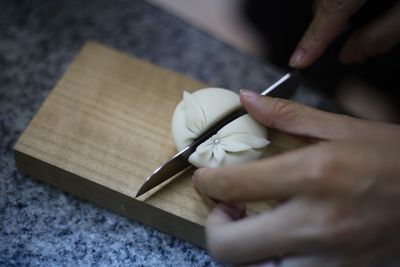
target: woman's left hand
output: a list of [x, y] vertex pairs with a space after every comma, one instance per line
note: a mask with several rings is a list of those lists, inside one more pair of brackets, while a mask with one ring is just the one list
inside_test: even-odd
[[[245, 263], [259, 261], [279, 255], [284, 257], [279, 264], [270, 266], [383, 266], [385, 261], [393, 258], [400, 250], [400, 207], [400, 126], [367, 121], [325, 112], [284, 100], [258, 96], [246, 90], [241, 96], [242, 104], [253, 117], [265, 126], [277, 128], [282, 131], [322, 140], [307, 147], [246, 164], [231, 167], [199, 169], [194, 175], [194, 184], [201, 191], [211, 197], [230, 204], [221, 204], [212, 211], [206, 223], [206, 232], [208, 248], [213, 256], [220, 261], [232, 263]], [[286, 199], [286, 201], [273, 209], [254, 216], [241, 218], [245, 210], [239, 203], [251, 201], [272, 199]]]

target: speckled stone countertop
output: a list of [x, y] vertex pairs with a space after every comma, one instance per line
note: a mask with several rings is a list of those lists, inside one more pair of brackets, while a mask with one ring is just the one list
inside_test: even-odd
[[[254, 88], [263, 86], [277, 77], [278, 72], [247, 57], [219, 41], [143, 1], [138, 0], [88, 1], [71, 0], [67, 1], [24, 1], [2, 0], [0, 4], [0, 192], [0, 266], [7, 266], [112, 266], [221, 266], [202, 249], [107, 211], [19, 173], [16, 169], [13, 157], [13, 147], [17, 139], [86, 40], [95, 40], [131, 54], [213, 84], [236, 90], [242, 87]], [[296, 96], [318, 105], [319, 99], [305, 89]]]

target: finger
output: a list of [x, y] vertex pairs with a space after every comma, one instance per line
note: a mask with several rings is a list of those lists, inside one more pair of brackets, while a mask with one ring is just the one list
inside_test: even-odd
[[293, 134], [322, 139], [343, 139], [352, 137], [365, 132], [365, 121], [345, 116], [327, 112], [316, 109], [290, 101], [281, 99], [262, 96], [252, 91], [246, 90], [241, 90], [240, 97], [242, 104], [251, 116], [263, 125]]
[[387, 52], [390, 50], [400, 42], [400, 2], [398, 2], [391, 10], [365, 27], [353, 34], [346, 42], [340, 54], [340, 59], [344, 64], [361, 62], [369, 57]]
[[318, 240], [319, 234], [319, 227], [314, 227], [314, 220], [315, 216], [312, 213], [316, 211], [309, 208], [303, 201], [291, 201], [270, 212], [261, 214], [234, 221], [219, 206], [211, 212], [205, 224], [207, 246], [212, 256], [218, 260], [223, 262], [236, 263], [243, 263], [264, 260], [271, 257], [280, 256], [290, 253], [300, 253], [315, 248], [320, 247], [323, 243]]
[[329, 195], [353, 197], [373, 190], [377, 194], [384, 192], [388, 195], [389, 191], [385, 191], [376, 185], [378, 174], [388, 166], [394, 166], [397, 158], [393, 157], [393, 160], [388, 160], [380, 155], [387, 153], [387, 146], [377, 149], [370, 150], [371, 142], [361, 140], [351, 140], [342, 142], [338, 141], [309, 146], [305, 148], [286, 152], [273, 157], [235, 166], [216, 168], [202, 168], [194, 172], [193, 178], [194, 184], [197, 189], [210, 197], [231, 203], [272, 199], [284, 199], [300, 195]]
[[303, 174], [306, 170], [305, 166], [312, 160], [307, 160], [313, 153], [314, 149], [300, 150], [286, 153], [267, 159], [236, 166], [232, 166], [219, 168], [204, 168], [196, 170], [193, 176], [194, 185], [199, 191], [212, 198], [231, 203], [250, 201], [263, 200], [270, 198], [284, 198], [310, 191], [310, 182], [305, 189], [307, 181]]
[[323, 0], [318, 3], [316, 14], [313, 20], [298, 45], [289, 62], [289, 66], [296, 68], [304, 68], [309, 66], [319, 58], [329, 44], [338, 34], [342, 29], [351, 15], [359, 9], [365, 2], [365, 0], [350, 0], [346, 1], [340, 0]]
[[[218, 205], [208, 216], [205, 226], [207, 247], [213, 257], [222, 262], [239, 263], [254, 261], [277, 255], [285, 249], [277, 250], [279, 243], [289, 243], [286, 236], [279, 236], [279, 233], [285, 233], [284, 228], [280, 221], [285, 221], [284, 218], [290, 214], [281, 214], [277, 212], [255, 216], [237, 221], [233, 221], [229, 214], [225, 213], [224, 209]], [[264, 239], [260, 236], [268, 237]]]
[[[339, 232], [327, 234], [329, 227], [321, 227], [321, 222], [325, 221], [325, 212], [329, 207], [314, 201], [314, 205], [305, 199], [298, 199], [287, 203], [270, 212], [238, 221], [233, 221], [220, 205], [212, 211], [206, 222], [206, 228], [207, 246], [211, 254], [218, 260], [231, 263], [258, 262], [274, 256], [291, 255], [296, 256], [286, 256], [278, 263], [266, 265], [284, 267], [301, 266], [387, 266], [385, 263], [397, 256], [399, 251], [397, 243], [378, 243], [370, 250], [367, 243], [361, 242], [364, 248], [355, 254], [351, 252], [354, 246], [347, 246], [341, 243], [337, 243], [337, 248], [329, 246], [344, 237], [347, 245], [349, 241], [355, 241], [354, 237], [347, 238]], [[330, 252], [340, 250], [341, 254]], [[256, 266], [265, 266], [260, 264]]]
[[338, 179], [342, 172], [348, 172], [348, 164], [353, 164], [353, 162], [347, 159], [348, 150], [341, 154], [341, 148], [337, 148], [335, 144], [312, 145], [305, 148], [284, 153], [273, 157], [236, 166], [223, 167], [219, 168], [202, 168], [195, 171], [193, 175], [194, 186], [200, 191], [209, 197], [231, 203], [272, 199], [283, 199], [297, 195], [335, 192], [337, 194], [351, 188], [352, 179]]

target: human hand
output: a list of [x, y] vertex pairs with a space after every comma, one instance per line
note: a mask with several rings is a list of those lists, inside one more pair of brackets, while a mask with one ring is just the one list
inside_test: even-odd
[[[367, 1], [365, 0], [316, 0], [316, 9], [314, 18], [296, 48], [288, 64], [295, 68], [306, 68], [316, 61], [323, 53], [327, 47], [336, 37], [344, 27], [349, 18]], [[357, 31], [351, 35], [342, 48], [339, 56], [342, 63], [352, 63], [361, 62], [371, 56], [384, 53], [390, 50], [400, 42], [400, 1], [398, 1], [391, 10]]]
[[[257, 161], [233, 167], [199, 169], [195, 173], [193, 179], [196, 188], [211, 197], [230, 204], [219, 205], [210, 214], [206, 223], [207, 246], [213, 256], [220, 261], [234, 263], [244, 263], [264, 260], [269, 257], [280, 255], [284, 256], [280, 264], [270, 266], [384, 266], [384, 261], [399, 252], [400, 234], [398, 228], [400, 221], [400, 211], [397, 206], [400, 201], [400, 127], [395, 125], [367, 121], [321, 111], [285, 100], [264, 97], [245, 90], [241, 95], [242, 104], [255, 119], [266, 126], [290, 133], [309, 137], [318, 141], [310, 146]], [[286, 201], [273, 209], [251, 217], [240, 218], [244, 213], [244, 208], [237, 203], [272, 199], [286, 199]]]

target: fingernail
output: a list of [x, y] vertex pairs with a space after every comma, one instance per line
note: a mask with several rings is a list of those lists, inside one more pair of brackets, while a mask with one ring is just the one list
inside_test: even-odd
[[244, 217], [246, 213], [246, 209], [244, 205], [243, 204], [223, 203], [223, 202], [218, 205], [233, 219], [236, 220], [240, 219]]
[[260, 96], [261, 95], [253, 91], [244, 89], [241, 89], [240, 91], [240, 95], [245, 98], [249, 101], [253, 101], [257, 100]]
[[289, 65], [292, 67], [295, 67], [299, 65], [304, 57], [305, 53], [303, 49], [297, 48], [293, 54], [292, 55], [289, 61]]

